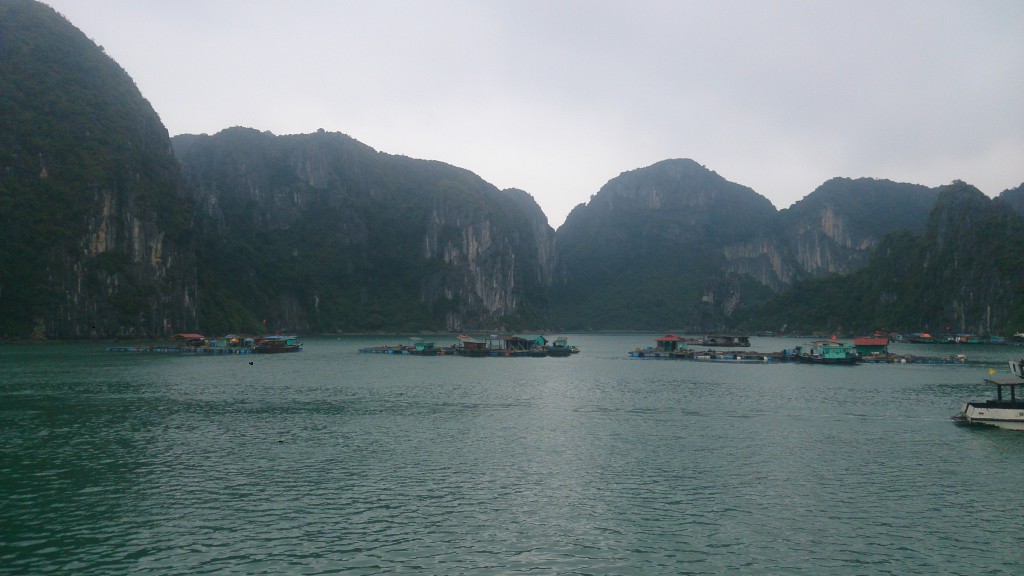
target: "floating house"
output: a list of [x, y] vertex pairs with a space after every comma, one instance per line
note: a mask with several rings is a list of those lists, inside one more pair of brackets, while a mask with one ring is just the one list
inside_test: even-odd
[[687, 350], [687, 339], [672, 334], [668, 334], [655, 339], [655, 347], [637, 348], [629, 354], [632, 357], [663, 357], [668, 358], [675, 354], [681, 353]]
[[851, 365], [860, 362], [860, 356], [856, 351], [855, 347], [841, 342], [833, 341], [818, 341], [812, 343], [810, 350], [804, 351], [801, 346], [796, 349], [798, 351], [796, 358], [799, 362], [819, 364], [826, 364], [833, 365], [844, 364]]
[[854, 339], [854, 345], [858, 354], [862, 356], [888, 354], [888, 347], [889, 341], [888, 337], [860, 337]]
[[173, 340], [179, 340], [183, 341], [185, 346], [195, 348], [203, 347], [207, 345], [207, 341], [206, 337], [198, 333], [181, 333], [173, 336]]
[[528, 352], [532, 350], [546, 346], [548, 341], [544, 336], [540, 335], [533, 337], [520, 336], [516, 335], [506, 336], [501, 338], [501, 349], [516, 352]]
[[717, 335], [709, 335], [700, 341], [701, 346], [718, 347], [751, 347], [749, 337], [742, 335], [721, 334]]
[[478, 357], [484, 357], [488, 355], [489, 351], [489, 347], [486, 341], [481, 341], [467, 335], [458, 335], [459, 344], [455, 348], [456, 353], [463, 356]]
[[657, 351], [665, 353], [679, 352], [687, 349], [687, 343], [686, 339], [673, 334], [669, 334], [656, 339], [656, 347]]

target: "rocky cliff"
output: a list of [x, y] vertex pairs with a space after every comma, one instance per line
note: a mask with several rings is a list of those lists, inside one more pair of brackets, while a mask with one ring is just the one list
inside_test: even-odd
[[456, 329], [511, 327], [528, 320], [542, 322], [546, 311], [546, 290], [554, 265], [554, 233], [531, 196], [519, 190], [500, 191], [470, 172], [441, 163], [382, 154], [340, 133], [280, 136], [237, 127], [212, 136], [184, 136], [174, 138], [190, 193], [194, 196], [201, 241], [200, 280], [212, 296], [204, 315], [213, 325], [236, 329], [256, 327], [310, 331]]
[[554, 313], [560, 325], [570, 329], [635, 329], [670, 326], [697, 329], [721, 326], [746, 294], [761, 294], [767, 291], [745, 275], [727, 273], [723, 268], [722, 246], [737, 244], [761, 234], [776, 212], [769, 201], [748, 188], [728, 181], [690, 159], [662, 161], [649, 167], [621, 174], [607, 183], [586, 205], [576, 206], [555, 236], [561, 273], [554, 288]]
[[179, 192], [179, 173], [165, 128], [127, 74], [92, 42], [48, 6], [26, 0], [0, 2], [0, 116], [3, 120], [0, 142], [0, 336], [62, 338], [151, 336], [195, 328], [197, 288], [189, 237], [187, 204]]
[[[870, 179], [833, 179], [782, 212], [750, 188], [731, 182], [691, 160], [669, 160], [618, 175], [572, 212], [556, 234], [531, 196], [522, 190], [499, 190], [468, 171], [442, 163], [384, 154], [338, 132], [283, 136], [235, 127], [213, 135], [182, 135], [170, 140], [158, 117], [123, 70], [51, 8], [29, 0], [0, 2], [0, 333], [0, 338], [29, 335], [56, 338], [160, 336], [187, 330], [313, 332], [508, 329], [687, 329], [708, 331], [732, 327], [776, 293], [837, 272], [859, 280], [868, 295], [875, 280], [860, 275], [871, 259], [926, 254], [918, 242], [939, 192], [925, 187]], [[966, 328], [980, 326], [979, 313], [1010, 319], [1020, 307], [1012, 273], [1018, 248], [987, 252], [980, 237], [966, 248], [956, 240], [994, 229], [989, 246], [1008, 246], [998, 238], [1018, 238], [1012, 219], [1024, 204], [1021, 188], [1007, 191], [983, 211], [976, 194], [943, 192], [952, 208], [935, 212], [923, 241], [935, 247], [915, 264], [940, 273], [919, 287], [891, 270], [876, 300], [884, 304], [905, 303], [926, 294], [931, 308], [886, 308], [893, 318], [913, 309], [922, 325], [930, 314]], [[804, 291], [787, 308], [794, 311], [814, 296]], [[979, 252], [1001, 266], [986, 268]], [[960, 211], [975, 219], [958, 224]]]
[[961, 181], [937, 189], [938, 196], [922, 233], [900, 232], [886, 236], [874, 251], [866, 266], [848, 275], [798, 283], [754, 313], [748, 325], [751, 329], [779, 329], [782, 325], [796, 331], [828, 330], [834, 333], [868, 333], [875, 330], [926, 331], [941, 334], [951, 333], [1004, 334], [1016, 332], [1024, 322], [1024, 255], [1019, 251], [1024, 242], [1024, 218], [998, 200], [989, 199], [974, 187]]
[[727, 261], [726, 270], [740, 274], [749, 274], [774, 291], [781, 291], [798, 279], [825, 277], [830, 274], [846, 274], [863, 267], [874, 248], [886, 234], [899, 230], [921, 233], [939, 191], [924, 186], [866, 178], [855, 179], [835, 178], [826, 182], [791, 207], [780, 211], [762, 233], [748, 240], [724, 247], [723, 254]]
[[671, 160], [626, 173], [612, 180], [585, 205], [577, 206], [556, 235], [562, 274], [555, 288], [557, 316], [565, 326], [581, 328], [634, 328], [657, 325], [707, 331], [733, 326], [737, 310], [754, 306], [798, 280], [852, 272], [863, 267], [877, 244], [886, 234], [898, 230], [922, 232], [938, 192], [925, 187], [882, 180], [837, 178], [830, 180], [789, 209], [778, 211], [764, 198], [748, 188], [730, 182], [690, 160]]

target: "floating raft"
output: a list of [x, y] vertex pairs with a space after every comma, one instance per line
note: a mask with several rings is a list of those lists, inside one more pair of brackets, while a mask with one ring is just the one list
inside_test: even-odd
[[[746, 351], [715, 351], [711, 350], [701, 351], [692, 349], [673, 351], [665, 351], [650, 347], [645, 349], [638, 348], [630, 352], [628, 357], [637, 358], [666, 359], [697, 361], [753, 363], [785, 363], [797, 361], [796, 353], [790, 350], [766, 353]], [[966, 357], [962, 355], [947, 357], [931, 357], [908, 355], [886, 354], [875, 354], [862, 357], [859, 362], [875, 364], [887, 363], [892, 364], [931, 364], [960, 365], [969, 363]]]
[[949, 357], [931, 357], [908, 355], [881, 354], [864, 356], [859, 360], [864, 363], [888, 363], [911, 364], [968, 364], [966, 356], [961, 355]]
[[682, 360], [716, 362], [738, 362], [753, 363], [786, 362], [795, 361], [795, 358], [788, 355], [784, 352], [765, 353], [749, 351], [716, 351], [710, 350], [702, 351], [689, 349], [676, 351], [666, 351], [653, 348], [642, 349], [638, 348], [629, 353], [629, 357], [640, 358], [671, 359]]
[[195, 347], [152, 346], [126, 346], [124, 347], [114, 347], [106, 348], [108, 352], [158, 353], [176, 353], [189, 354], [212, 355], [238, 355], [251, 354], [255, 353], [253, 349], [249, 348]]

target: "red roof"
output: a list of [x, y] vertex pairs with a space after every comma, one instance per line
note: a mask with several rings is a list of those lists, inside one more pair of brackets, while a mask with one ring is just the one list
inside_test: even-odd
[[685, 339], [672, 334], [669, 334], [656, 339], [657, 342], [668, 341], [684, 341]]
[[193, 340], [202, 340], [206, 338], [202, 334], [192, 333], [184, 333], [182, 334], [178, 334], [174, 335], [174, 339]]
[[855, 338], [853, 343], [857, 346], [884, 346], [888, 345], [889, 341], [888, 337], [883, 337], [879, 338], [875, 337], [862, 337], [860, 338]]

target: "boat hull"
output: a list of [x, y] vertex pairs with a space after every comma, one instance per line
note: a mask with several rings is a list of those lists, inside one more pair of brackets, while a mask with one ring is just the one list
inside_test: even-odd
[[815, 364], [838, 365], [855, 365], [860, 361], [860, 357], [830, 358], [826, 358], [807, 355], [802, 354], [797, 356], [797, 361], [804, 363]]
[[1024, 402], [1009, 403], [1005, 402], [988, 402], [980, 403], [968, 402], [963, 405], [960, 413], [953, 418], [956, 423], [960, 424], [993, 426], [1005, 429], [1024, 431]]
[[258, 354], [269, 354], [288, 353], [299, 352], [301, 349], [301, 344], [296, 345], [278, 346], [258, 346], [254, 348], [254, 352]]

